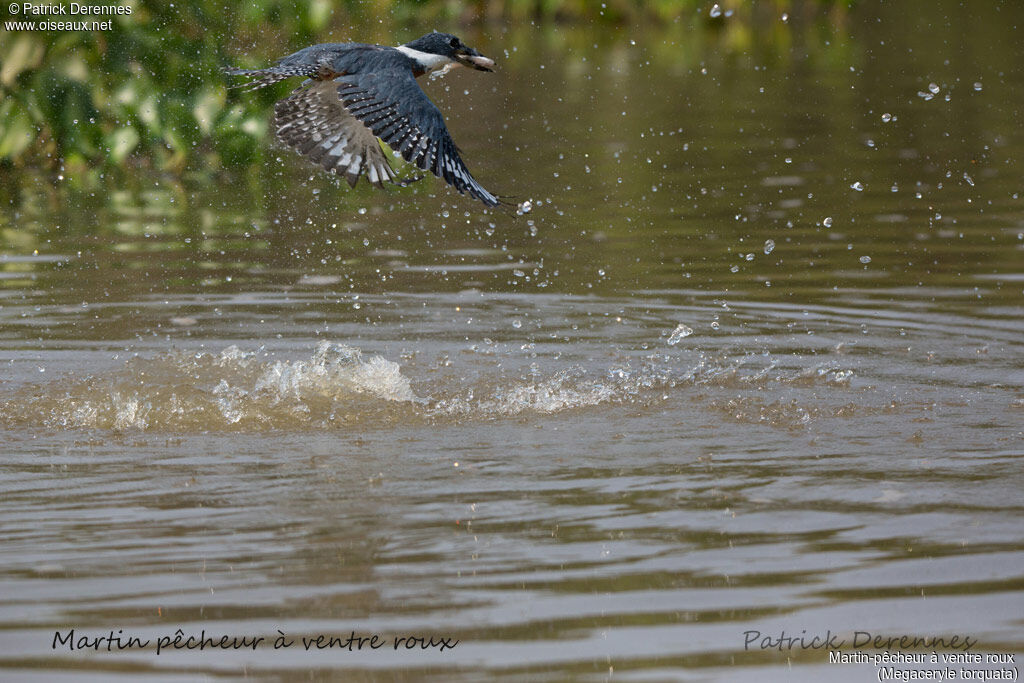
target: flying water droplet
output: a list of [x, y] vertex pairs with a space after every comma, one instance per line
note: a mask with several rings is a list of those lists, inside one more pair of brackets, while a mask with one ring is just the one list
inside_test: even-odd
[[891, 114], [887, 113], [883, 113], [881, 117], [883, 122], [887, 123], [892, 121], [893, 120], [893, 116]]
[[980, 91], [984, 88], [981, 82], [975, 82], [973, 85], [974, 90], [976, 91]]
[[676, 345], [684, 338], [691, 335], [693, 331], [691, 328], [684, 324], [680, 323], [675, 329], [669, 337], [667, 341], [667, 345]]
[[773, 239], [767, 239], [764, 244], [764, 254], [767, 255], [771, 253], [775, 248], [776, 245]]
[[866, 256], [861, 256], [859, 260], [862, 264], [866, 264], [870, 263], [872, 259], [871, 258], [870, 256], [864, 255]]
[[531, 200], [526, 200], [518, 205], [517, 210], [517, 215], [523, 215], [532, 211], [533, 206]]
[[857, 181], [850, 185], [850, 188], [854, 190], [859, 192], [864, 190], [864, 188], [863, 184], [859, 181]]
[[975, 185], [974, 181], [968, 173], [964, 172], [963, 175], [964, 180], [972, 187], [976, 186]]
[[940, 91], [940, 87], [936, 84], [933, 82], [928, 84], [928, 90], [933, 94], [938, 94]]
[[823, 220], [823, 223], [824, 227], [829, 228], [833, 225], [833, 219], [830, 215]]
[[710, 10], [709, 14], [713, 18], [717, 18], [721, 17], [722, 13], [721, 7], [716, 2]]

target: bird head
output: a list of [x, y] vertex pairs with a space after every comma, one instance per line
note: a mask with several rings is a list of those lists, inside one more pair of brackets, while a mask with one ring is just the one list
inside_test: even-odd
[[493, 71], [494, 61], [484, 56], [474, 49], [467, 46], [457, 37], [450, 34], [434, 31], [403, 46], [422, 52], [447, 57], [462, 65], [481, 71]]

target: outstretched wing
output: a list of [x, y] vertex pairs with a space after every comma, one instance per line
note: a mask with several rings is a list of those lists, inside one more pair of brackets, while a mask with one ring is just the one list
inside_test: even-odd
[[440, 112], [419, 86], [411, 72], [403, 69], [386, 69], [365, 73], [341, 75], [335, 79], [337, 95], [347, 112], [409, 162], [440, 177], [460, 192], [475, 198], [492, 207], [500, 204], [499, 200], [474, 179], [461, 159]]
[[366, 126], [347, 111], [338, 97], [338, 83], [323, 79], [301, 87], [275, 104], [275, 124], [277, 137], [327, 170], [344, 176], [350, 186], [354, 186], [363, 172], [374, 185], [382, 187], [385, 181], [403, 185], [407, 182], [398, 180], [374, 134]]

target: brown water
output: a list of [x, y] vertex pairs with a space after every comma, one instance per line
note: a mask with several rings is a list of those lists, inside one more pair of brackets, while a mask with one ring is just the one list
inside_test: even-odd
[[[838, 27], [801, 19], [725, 27], [497, 29], [468, 41], [501, 61], [496, 74], [456, 73], [429, 85], [476, 177], [489, 189], [536, 203], [526, 217], [485, 212], [432, 179], [389, 193], [338, 186], [284, 150], [255, 176], [217, 184], [150, 173], [93, 189], [70, 178], [6, 172], [0, 212], [0, 333], [5, 371], [0, 384], [0, 666], [4, 680], [78, 678], [425, 679], [876, 680], [873, 664], [830, 664], [821, 649], [744, 647], [747, 634], [969, 636], [980, 654], [1024, 652], [1024, 132], [1024, 7], [863, 5]], [[73, 651], [52, 641], [70, 629], [93, 638], [113, 631], [154, 641], [164, 635], [263, 636], [256, 649]], [[389, 644], [373, 651], [273, 649], [279, 629], [289, 637], [377, 635]], [[403, 634], [459, 640], [454, 649], [392, 647]]]

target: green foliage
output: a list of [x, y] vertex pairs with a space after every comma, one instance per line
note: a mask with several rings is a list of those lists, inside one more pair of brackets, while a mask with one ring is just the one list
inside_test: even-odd
[[257, 157], [265, 127], [262, 120], [266, 112], [254, 108], [247, 117], [239, 106], [229, 106], [222, 68], [236, 61], [242, 50], [228, 47], [242, 32], [254, 40], [268, 27], [298, 42], [309, 42], [326, 27], [331, 6], [324, 0], [311, 3], [232, 1], [223, 3], [134, 3], [131, 14], [113, 17], [111, 30], [54, 32], [38, 31], [8, 31], [0, 35], [0, 87], [4, 96], [0, 105], [0, 162], [108, 166], [148, 164], [170, 169], [185, 167], [204, 147], [220, 150], [217, 158], [227, 164], [249, 164]]

